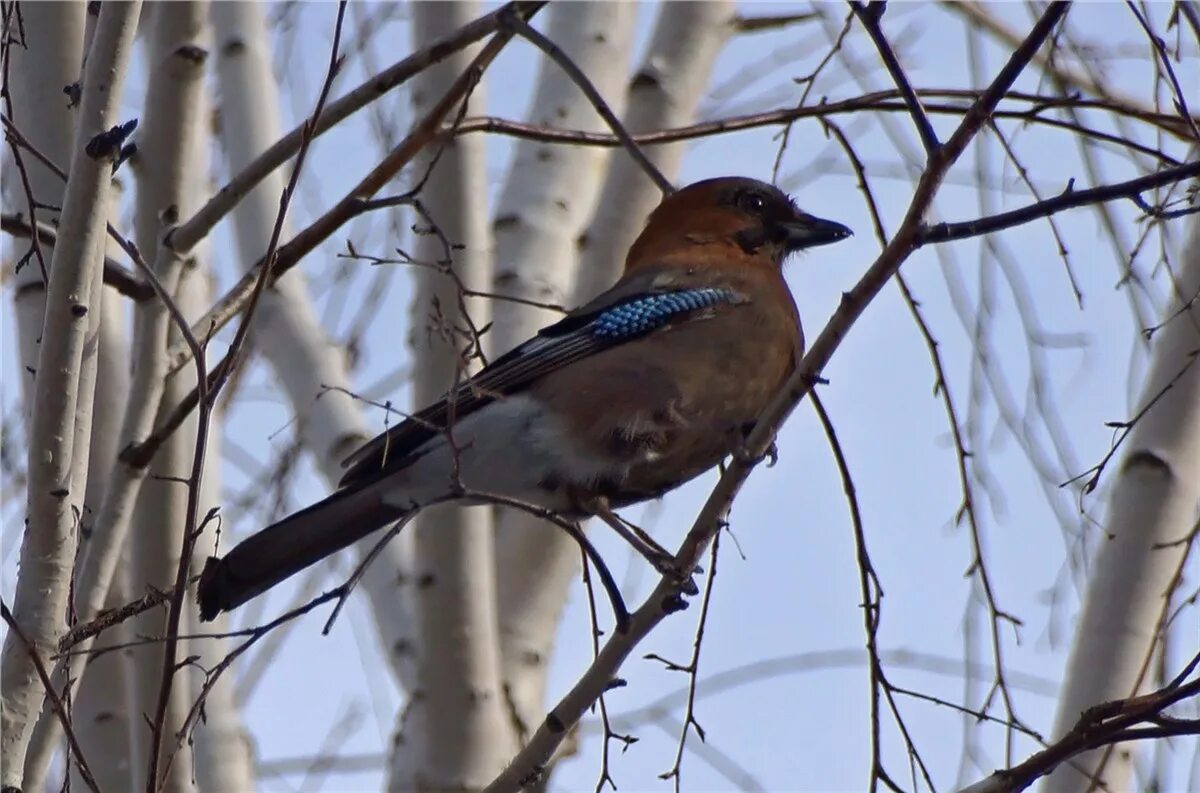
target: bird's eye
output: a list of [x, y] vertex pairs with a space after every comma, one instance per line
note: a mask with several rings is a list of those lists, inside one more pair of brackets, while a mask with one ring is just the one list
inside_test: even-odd
[[764, 196], [756, 192], [747, 191], [739, 194], [736, 199], [738, 206], [745, 211], [754, 215], [762, 215], [766, 208], [767, 202]]

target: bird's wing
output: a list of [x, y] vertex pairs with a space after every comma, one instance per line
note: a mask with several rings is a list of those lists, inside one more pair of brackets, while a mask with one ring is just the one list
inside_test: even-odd
[[652, 281], [641, 285], [624, 283], [544, 329], [534, 337], [494, 361], [437, 402], [416, 413], [359, 448], [342, 463], [347, 470], [339, 486], [367, 483], [410, 465], [414, 451], [431, 438], [448, 429], [456, 421], [499, 397], [519, 392], [541, 376], [606, 349], [703, 314], [717, 306], [745, 303], [746, 297], [729, 287], [655, 288]]

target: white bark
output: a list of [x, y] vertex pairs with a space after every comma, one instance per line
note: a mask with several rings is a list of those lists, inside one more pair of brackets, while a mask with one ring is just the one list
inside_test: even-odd
[[[1200, 337], [1200, 216], [1192, 215], [1176, 263], [1171, 300], [1163, 315], [1165, 326], [1152, 337], [1150, 365], [1134, 415], [1146, 410], [1131, 430], [1110, 491], [1106, 521], [1085, 594], [1052, 737], [1058, 739], [1073, 726], [1084, 709], [1104, 701], [1131, 696], [1148, 688], [1150, 661], [1170, 598], [1169, 584], [1185, 558], [1200, 505], [1200, 364], [1196, 358]], [[1105, 752], [1096, 750], [1075, 761], [1090, 774], [1099, 770], [1105, 789], [1122, 790], [1130, 788], [1134, 758], [1131, 746], [1116, 749], [1101, 770], [1097, 767]], [[1048, 778], [1044, 789], [1050, 793], [1063, 793], [1093, 789], [1088, 777], [1064, 764]], [[1186, 644], [1195, 645], [1195, 620], [1183, 627]]]
[[[79, 4], [48, 2], [22, 7], [22, 18], [27, 47], [11, 47], [10, 87], [14, 125], [48, 157], [61, 166], [70, 160], [76, 114], [62, 98], [62, 87], [79, 79], [83, 43], [84, 9]], [[45, 287], [41, 266], [35, 256], [14, 276], [14, 301], [26, 414], [32, 414], [34, 387], [32, 371], [36, 369], [39, 344], [45, 313]], [[63, 180], [25, 151], [22, 158], [34, 200], [49, 206], [61, 206], [65, 189]], [[15, 212], [29, 213], [28, 200], [20, 180], [12, 170], [4, 180], [6, 202]], [[47, 209], [36, 209], [36, 220], [57, 224], [58, 213]], [[46, 268], [50, 266], [53, 247], [42, 245]]]
[[[415, 572], [401, 596], [409, 598], [416, 609], [416, 679], [398, 726], [390, 764], [390, 790], [479, 789], [502, 767], [517, 745], [500, 686], [500, 663], [495, 594], [491, 510], [444, 507], [428, 511], [408, 530], [414, 550]], [[486, 288], [490, 277], [491, 243], [487, 222], [484, 140], [468, 137], [450, 141], [428, 180], [421, 196], [436, 225], [450, 242], [464, 247], [451, 253], [455, 272], [470, 288]], [[416, 292], [411, 312], [410, 340], [414, 371], [421, 373], [413, 388], [414, 405], [422, 406], [437, 398], [462, 377], [463, 336], [447, 329], [466, 327], [459, 310], [460, 298], [451, 279], [433, 269], [415, 270]], [[476, 15], [476, 2], [417, 4], [412, 7], [413, 41], [433, 41]], [[466, 68], [475, 48], [458, 54], [414, 79], [412, 97], [414, 115], [420, 117]], [[419, 259], [431, 262], [445, 261], [447, 254], [436, 235], [419, 235], [413, 246]], [[431, 152], [424, 153], [408, 172], [415, 181], [429, 168]], [[467, 307], [477, 325], [485, 323], [484, 307], [472, 301]], [[470, 113], [483, 109], [481, 85], [472, 96]]]
[[[74, 113], [62, 97], [61, 88], [80, 78], [85, 10], [79, 3], [41, 3], [24, 6], [22, 18], [28, 47], [13, 47], [10, 84], [15, 124], [55, 163], [68, 163], [75, 122]], [[93, 684], [82, 688], [73, 704], [74, 729], [85, 757], [128, 757], [128, 702], [121, 655], [111, 654], [95, 659], [90, 666]], [[95, 401], [103, 405], [123, 404], [128, 392], [127, 353], [120, 295], [105, 289], [100, 315], [98, 364]], [[39, 264], [33, 260], [14, 278], [18, 286], [14, 293], [21, 373], [35, 369], [45, 307], [45, 291]], [[115, 456], [118, 413], [102, 410], [94, 414], [82, 520], [85, 537], [91, 526], [108, 480], [109, 461]], [[59, 177], [32, 158], [24, 158], [34, 197], [48, 205], [61, 206], [65, 185]], [[44, 776], [56, 746], [53, 741], [39, 741], [36, 731], [26, 761], [26, 787], [40, 790]], [[131, 783], [129, 763], [119, 761], [97, 765], [92, 770], [102, 790], [127, 789]], [[14, 210], [28, 212], [27, 199], [17, 179], [7, 179], [7, 201]], [[26, 418], [32, 412], [34, 379], [23, 376]], [[52, 725], [56, 736], [59, 732], [57, 721], [44, 712], [37, 729]], [[43, 209], [36, 213], [41, 220], [54, 220], [58, 213]], [[83, 783], [72, 764], [73, 786], [81, 790]], [[107, 605], [118, 605], [122, 592], [116, 592]], [[43, 246], [48, 264], [53, 247]], [[33, 751], [36, 746], [45, 746], [43, 754]]]
[[[341, 460], [372, 434], [357, 402], [340, 389], [352, 390], [343, 351], [330, 342], [319, 323], [302, 270], [295, 268], [264, 293], [254, 319], [255, 336], [299, 419], [301, 437], [331, 489], [342, 476]], [[277, 140], [280, 130], [277, 89], [271, 70], [269, 45], [260, 4], [222, 1], [213, 5], [223, 123], [222, 143], [232, 171], [239, 171]], [[367, 592], [384, 648], [404, 648], [412, 643], [412, 618], [406, 602], [397, 593], [397, 570], [407, 569], [403, 543], [393, 541], [368, 569], [360, 585]], [[266, 250], [284, 185], [284, 174], [279, 169], [259, 183], [236, 208], [233, 216], [239, 255], [246, 264], [254, 263]], [[411, 661], [405, 652], [391, 652], [392, 669], [403, 686], [411, 683]], [[360, 555], [369, 551], [378, 539], [370, 536], [359, 544]]]
[[[226, 674], [219, 677], [206, 696], [203, 721], [195, 726], [194, 741], [196, 787], [204, 793], [223, 793], [227, 791], [253, 791], [257, 786], [251, 740], [241, 717], [241, 710], [235, 699], [235, 678]], [[199, 502], [201, 515], [220, 503], [221, 481], [221, 433], [211, 432], [208, 438]], [[180, 309], [189, 317], [199, 316], [212, 304], [212, 278], [208, 271], [190, 268], [181, 282], [179, 300]], [[189, 653], [195, 655], [200, 668], [212, 669], [228, 655], [231, 640], [223, 638], [208, 638], [189, 644]], [[185, 607], [179, 632], [221, 634], [228, 630], [228, 615], [222, 614], [209, 624], [200, 626], [197, 611]], [[195, 439], [195, 419], [185, 423], [180, 430], [185, 438]], [[193, 572], [197, 577], [204, 564], [204, 555], [197, 553], [192, 558]], [[219, 402], [211, 416], [213, 428], [221, 426], [223, 411]], [[207, 245], [202, 243], [195, 258], [202, 262], [208, 262]], [[191, 751], [185, 748], [176, 758], [175, 763]], [[187, 387], [193, 387], [196, 378], [187, 377]], [[194, 686], [190, 693], [193, 698], [199, 693]], [[197, 175], [204, 175], [206, 167], [198, 170]], [[195, 594], [189, 593], [189, 603]]]
[[[717, 57], [732, 32], [735, 5], [727, 0], [696, 2], [677, 2], [662, 4], [647, 57], [631, 82], [624, 122], [629, 131], [637, 134], [691, 123]], [[661, 192], [629, 156], [613, 156], [598, 209], [581, 244], [582, 256], [574, 302], [581, 303], [613, 284], [620, 274], [626, 253], [650, 212], [662, 198]], [[679, 144], [646, 148], [647, 157], [671, 180], [677, 174], [685, 149]]]
[[[112, 162], [109, 156], [92, 157], [84, 150], [89, 140], [115, 124], [139, 3], [109, 5], [102, 9], [83, 87], [78, 140], [73, 147], [59, 236], [50, 267], [45, 322], [38, 356], [30, 449], [27, 522], [13, 607], [15, 620], [38, 654], [47, 658], [65, 628], [66, 605], [76, 546], [78, 516], [82, 514], [85, 474], [89, 453], [101, 303], [101, 277]], [[0, 784], [21, 788], [26, 750], [45, 695], [31, 657], [12, 631], [4, 643], [0, 729]]]
[[[252, 741], [243, 721], [240, 707], [235, 698], [236, 685], [234, 675], [226, 674], [218, 678], [205, 698], [204, 719], [194, 726], [194, 744], [179, 754], [194, 754], [195, 787], [204, 793], [223, 793], [227, 791], [254, 791], [257, 787]], [[199, 514], [204, 516], [210, 508], [221, 504], [221, 432], [209, 432], [203, 474], [200, 485]], [[213, 290], [211, 270], [190, 268], [181, 280], [178, 304], [187, 317], [198, 317], [211, 305]], [[190, 643], [188, 651], [195, 656], [200, 669], [214, 669], [229, 653], [231, 640], [226, 638], [208, 638]], [[179, 629], [181, 633], [221, 634], [230, 630], [228, 614], [221, 614], [208, 624], [200, 625], [196, 611], [189, 607], [184, 609]], [[224, 418], [223, 402], [218, 402], [210, 416], [213, 428], [221, 427]], [[195, 439], [195, 418], [190, 418], [179, 430], [183, 438]], [[205, 560], [204, 553], [193, 553], [193, 581], [199, 574]], [[193, 258], [203, 263], [209, 261], [207, 243], [200, 243]], [[196, 178], [205, 178], [208, 171], [207, 155], [203, 157], [196, 170]], [[209, 110], [208, 96], [204, 93], [201, 117], [207, 117]], [[195, 385], [195, 376], [185, 378], [187, 389]], [[197, 685], [189, 692], [193, 698], [199, 693]], [[188, 603], [194, 601], [194, 591], [188, 594]], [[188, 374], [185, 368], [175, 376]]]
[[[129, 666], [125, 654], [111, 653], [92, 659], [88, 664], [88, 685], [80, 687], [73, 703], [72, 725], [85, 757], [110, 757], [119, 759], [91, 769], [101, 790], [129, 788], [133, 781], [130, 744]], [[105, 288], [102, 292], [103, 308], [99, 328], [94, 403], [98, 409], [93, 413], [87, 481], [79, 484], [85, 488], [82, 541], [86, 543], [110, 479], [110, 471], [118, 450], [120, 412], [112, 408], [124, 404], [129, 394], [128, 349], [123, 297]], [[61, 732], [61, 725], [46, 702], [35, 728], [26, 760], [26, 787], [31, 790], [41, 790]], [[110, 592], [105, 607], [123, 606], [128, 590], [126, 576], [120, 575]], [[119, 625], [106, 635], [107, 642], [115, 643], [132, 638], [128, 625]], [[114, 195], [109, 205], [115, 210], [120, 187], [114, 182]], [[72, 783], [82, 785], [83, 781], [72, 764]], [[105, 242], [110, 255], [116, 247], [111, 239]]]
[[[194, 766], [197, 786], [201, 793], [224, 793], [228, 791], [252, 791], [258, 788], [252, 739], [242, 718], [242, 710], [236, 698], [236, 680], [232, 674], [220, 676], [209, 691], [205, 701], [205, 718], [194, 730]], [[201, 515], [214, 505], [220, 504], [221, 484], [221, 463], [220, 434], [211, 433], [200, 492]], [[191, 316], [199, 315], [212, 303], [213, 281], [209, 272], [200, 277], [185, 279], [186, 288], [181, 296], [181, 307]], [[191, 643], [190, 649], [202, 669], [214, 669], [229, 653], [231, 640], [211, 638]], [[180, 632], [220, 634], [230, 630], [228, 614], [220, 614], [211, 622], [201, 625], [196, 610], [187, 607], [182, 616]], [[213, 427], [220, 427], [224, 419], [223, 405], [219, 402], [211, 416]], [[192, 560], [194, 576], [198, 576], [205, 562], [204, 553], [195, 553]], [[190, 602], [195, 593], [189, 593]]]
[[[209, 47], [206, 2], [185, 2], [148, 8], [147, 62], [149, 74], [138, 153], [132, 164], [139, 184], [135, 204], [135, 241], [146, 257], [166, 265], [157, 271], [164, 283], [172, 284], [177, 306], [189, 318], [203, 312], [204, 274], [198, 271], [195, 255], [186, 260], [174, 256], [160, 261], [157, 253], [165, 215], [187, 216], [199, 206], [206, 192], [207, 150], [207, 108], [203, 80]], [[164, 591], [173, 588], [183, 539], [197, 426], [194, 413], [159, 449], [139, 493], [130, 526], [130, 562], [133, 591], [139, 592], [150, 586]], [[163, 645], [153, 644], [136, 648], [131, 655], [136, 683], [133, 691], [135, 767], [141, 775], [149, 763], [151, 727], [160, 692]], [[188, 669], [176, 674], [165, 716], [164, 760], [174, 752], [172, 737], [181, 727], [193, 699]], [[161, 357], [166, 344], [180, 335], [159, 309], [139, 313], [137, 331], [142, 353]], [[195, 368], [188, 367], [167, 379], [156, 423], [196, 385]], [[193, 790], [191, 752], [175, 752], [161, 788], [169, 793]], [[163, 636], [166, 629], [166, 609], [154, 609], [135, 618], [133, 629], [137, 635]], [[190, 654], [187, 642], [179, 643], [177, 658]], [[210, 505], [200, 504], [200, 515]], [[208, 460], [216, 450], [208, 448]]]
[[[578, 237], [594, 212], [606, 166], [612, 156], [624, 157], [624, 152], [591, 147], [554, 145], [522, 140], [515, 147], [513, 164], [498, 203], [494, 225], [496, 260], [493, 291], [499, 295], [561, 305], [569, 303], [579, 260]], [[516, 510], [499, 509], [496, 516], [496, 576], [503, 682], [519, 724], [531, 729], [544, 714], [546, 674], [569, 584], [579, 573], [579, 547], [558, 528]], [[548, 35], [588, 76], [616, 114], [622, 111], [636, 5], [622, 2], [561, 3], [548, 8]], [[556, 63], [543, 58], [528, 122], [576, 129], [607, 132], [607, 126], [577, 86]], [[487, 337], [492, 358], [519, 344], [562, 315], [555, 312], [501, 299], [492, 302], [492, 326]]]
[[[81, 686], [73, 704], [72, 725], [86, 758], [112, 758], [106, 762], [93, 764], [91, 769], [101, 790], [125, 790], [131, 787], [133, 779], [130, 757], [130, 715], [127, 659], [122, 653], [108, 653], [93, 659], [88, 666], [88, 683]], [[104, 289], [99, 348], [90, 456], [85, 495], [85, 509], [82, 523], [86, 542], [110, 478], [111, 463], [118, 451], [120, 411], [115, 407], [125, 403], [129, 396], [128, 342], [124, 319], [124, 298], [111, 289]], [[51, 758], [34, 755], [34, 746], [54, 751], [54, 742], [40, 739], [39, 732], [50, 728], [59, 735], [61, 725], [45, 708], [36, 727], [26, 765], [26, 782], [28, 790], [38, 790]], [[127, 602], [128, 585], [123, 578], [114, 582], [105, 606], [110, 608]], [[119, 625], [106, 634], [106, 642], [118, 643], [132, 638], [127, 625]], [[84, 784], [72, 765], [72, 790], [84, 790]]]
[[[275, 135], [267, 146], [243, 165], [205, 206], [180, 229], [180, 238], [204, 236], [265, 177], [291, 158], [298, 150], [303, 139], [306, 120], [283, 135]], [[408, 80], [426, 56], [441, 58], [438, 54], [416, 50], [378, 72], [338, 98], [328, 101], [311, 132], [313, 136], [320, 136], [343, 120]], [[497, 28], [495, 11], [477, 20], [462, 33], [478, 40]], [[244, 42], [237, 40], [235, 30], [230, 31], [229, 41], [234, 44], [234, 49], [226, 54], [236, 60], [240, 54], [236, 50], [241, 43], [246, 43], [253, 49], [262, 27], [261, 19], [247, 34]], [[226, 15], [213, 18], [217, 25], [243, 17], [248, 11], [234, 10]], [[272, 95], [278, 92], [273, 80], [270, 85]], [[432, 47], [437, 42], [423, 42], [422, 47]], [[221, 1], [220, 6], [229, 4]]]
[[[79, 79], [82, 59], [85, 10], [80, 4], [42, 3], [21, 8], [27, 46], [11, 48], [11, 87], [14, 124], [55, 163], [67, 163], [71, 156], [75, 115], [65, 101], [58, 101], [62, 87]], [[26, 423], [28, 427], [36, 397], [34, 379], [45, 315], [46, 293], [41, 264], [35, 256], [15, 275], [14, 299]], [[63, 179], [26, 153], [23, 159], [33, 199], [50, 206], [61, 206], [65, 190]], [[28, 200], [19, 179], [5, 178], [6, 201], [14, 209], [24, 213], [29, 211]], [[33, 787], [40, 783], [43, 775], [36, 772], [40, 762], [27, 762], [26, 779]], [[39, 208], [34, 214], [38, 220], [56, 223], [59, 213]], [[43, 246], [44, 264], [49, 269], [53, 253], [52, 246]], [[50, 744], [43, 764], [47, 766], [55, 746]], [[35, 760], [37, 753], [30, 750], [26, 761]]]
[[[205, 721], [196, 727], [194, 748], [197, 788], [204, 793], [224, 793], [228, 791], [255, 791], [259, 786], [255, 773], [254, 744], [241, 716], [241, 710], [235, 699], [236, 684], [233, 675], [225, 674], [218, 679], [205, 698]], [[197, 664], [210, 670], [228, 655], [229, 641], [207, 639], [192, 644], [192, 651], [197, 657]], [[224, 614], [201, 626], [194, 611], [186, 611], [184, 615], [188, 625], [180, 628], [195, 632], [218, 633], [230, 630], [228, 615]], [[204, 502], [216, 503], [215, 497]], [[201, 566], [204, 560], [197, 557]]]

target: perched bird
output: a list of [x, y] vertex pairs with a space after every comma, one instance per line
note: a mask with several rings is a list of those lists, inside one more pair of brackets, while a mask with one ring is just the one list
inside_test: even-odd
[[[623, 277], [610, 289], [496, 360], [443, 398], [364, 445], [344, 462], [347, 471], [333, 495], [247, 538], [221, 559], [209, 558], [198, 586], [201, 616], [205, 621], [236, 607], [323, 558], [427, 505], [450, 500], [483, 504], [494, 493], [577, 518], [599, 515], [620, 531], [625, 526], [610, 510], [657, 497], [708, 470], [739, 448], [745, 433], [800, 361], [804, 344], [797, 311], [780, 269], [791, 252], [840, 240], [852, 234], [845, 226], [804, 213], [778, 188], [752, 179], [729, 177], [697, 182], [664, 199], [628, 252]], [[641, 533], [621, 532], [651, 559], [661, 551]]]

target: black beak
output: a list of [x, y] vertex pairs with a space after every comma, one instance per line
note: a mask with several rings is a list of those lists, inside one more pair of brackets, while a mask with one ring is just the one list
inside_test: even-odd
[[785, 242], [787, 249], [793, 251], [827, 244], [839, 241], [853, 235], [852, 231], [842, 224], [803, 213], [796, 213], [793, 217], [781, 224], [785, 234]]

